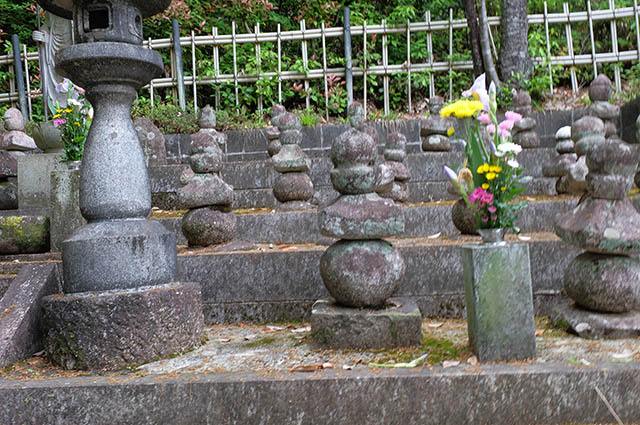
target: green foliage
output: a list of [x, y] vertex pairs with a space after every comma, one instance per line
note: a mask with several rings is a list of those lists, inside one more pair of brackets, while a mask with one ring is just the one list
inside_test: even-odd
[[183, 133], [195, 133], [199, 128], [196, 115], [193, 111], [193, 105], [187, 104], [187, 111], [182, 111], [175, 100], [170, 100], [163, 102], [156, 102], [152, 108], [150, 101], [144, 98], [138, 98], [132, 107], [131, 114], [133, 119], [144, 117], [149, 118], [164, 134]]

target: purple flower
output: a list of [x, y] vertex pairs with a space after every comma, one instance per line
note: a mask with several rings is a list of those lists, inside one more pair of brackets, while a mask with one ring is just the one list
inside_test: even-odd
[[488, 114], [486, 113], [482, 113], [477, 118], [479, 122], [486, 124], [491, 124], [491, 120]]
[[495, 155], [497, 152], [496, 146], [495, 145], [493, 141], [490, 141], [490, 145], [491, 153]]
[[446, 176], [451, 180], [457, 180], [457, 176], [453, 170], [449, 167], [445, 165], [443, 168], [443, 170]]
[[522, 119], [522, 115], [512, 111], [507, 111], [505, 114], [505, 118], [508, 120], [515, 122], [520, 121], [518, 120]]
[[493, 206], [488, 207], [488, 211], [491, 213], [495, 213], [497, 209], [496, 207], [492, 205]]
[[489, 218], [487, 216], [483, 216], [482, 218], [481, 216], [481, 220], [486, 223], [487, 222]]
[[61, 83], [56, 84], [56, 88], [55, 89], [57, 93], [67, 93], [69, 90], [70, 80], [69, 80], [65, 78]]
[[53, 122], [55, 127], [58, 127], [66, 123], [67, 122], [66, 119], [59, 118], [61, 119], [55, 119]]
[[504, 130], [510, 130], [512, 129], [514, 125], [514, 121], [508, 119], [503, 121], [499, 124], [498, 128]]
[[498, 215], [492, 215], [491, 218], [492, 221], [496, 221], [498, 217], [496, 216]]

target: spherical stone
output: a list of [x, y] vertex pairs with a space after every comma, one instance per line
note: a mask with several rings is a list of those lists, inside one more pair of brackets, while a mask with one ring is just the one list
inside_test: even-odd
[[542, 175], [545, 177], [561, 177], [567, 175], [571, 166], [575, 163], [577, 158], [576, 154], [563, 154], [558, 157], [555, 162], [547, 165], [543, 166], [542, 171]]
[[376, 144], [373, 138], [367, 134], [352, 128], [343, 133], [335, 139], [332, 144], [330, 156], [335, 167], [345, 163], [352, 164], [372, 164], [375, 160], [377, 156], [377, 151]]
[[628, 255], [640, 253], [640, 215], [628, 198], [618, 200], [596, 199], [587, 196], [573, 211], [559, 215], [556, 219], [554, 226], [554, 231], [561, 239], [570, 244], [594, 253]]
[[208, 152], [204, 153], [192, 154], [189, 158], [189, 162], [192, 169], [196, 173], [217, 173], [222, 170], [223, 164], [222, 152], [218, 150], [218, 152]]
[[434, 134], [427, 137], [422, 137], [422, 150], [426, 152], [433, 151], [439, 152], [451, 150], [451, 145], [448, 137], [440, 134]]
[[432, 115], [438, 115], [444, 105], [444, 98], [440, 96], [433, 96], [428, 99], [429, 110]]
[[560, 128], [556, 132], [555, 136], [556, 140], [565, 139], [571, 139], [571, 126], [564, 126]]
[[279, 140], [280, 139], [275, 139], [269, 141], [267, 149], [268, 154], [272, 157], [276, 155], [276, 154], [280, 152], [282, 145]]
[[182, 231], [190, 246], [206, 246], [224, 243], [232, 240], [235, 235], [236, 223], [237, 219], [235, 214], [231, 212], [224, 212], [204, 207], [206, 208], [199, 208], [189, 211], [182, 219]]
[[275, 120], [274, 124], [277, 125], [278, 129], [282, 132], [289, 130], [301, 130], [302, 127], [300, 119], [297, 115], [291, 113], [285, 112], [277, 117], [277, 120]]
[[602, 312], [621, 313], [640, 308], [640, 262], [636, 259], [625, 256], [583, 253], [571, 261], [565, 272], [564, 279], [564, 288], [566, 293], [579, 305], [588, 309]]
[[380, 307], [384, 305], [385, 301], [395, 293], [404, 274], [405, 264], [398, 250], [389, 242], [382, 240], [350, 241], [341, 240], [330, 246], [323, 254], [320, 261], [320, 270], [323, 281], [328, 291], [334, 297], [338, 303], [351, 307]]
[[389, 165], [393, 171], [394, 176], [394, 180], [401, 182], [410, 180], [411, 176], [409, 170], [404, 164], [400, 162], [390, 161]]
[[477, 218], [475, 212], [470, 208], [467, 205], [463, 199], [460, 199], [453, 204], [451, 211], [451, 218], [454, 225], [462, 234], [474, 235], [477, 234], [476, 229]]
[[600, 174], [590, 171], [586, 178], [587, 188], [587, 192], [594, 198], [601, 199], [620, 200], [625, 198], [629, 192], [633, 183], [633, 178], [632, 174], [626, 176], [620, 175], [612, 175]]
[[513, 128], [518, 131], [525, 131], [534, 129], [537, 125], [537, 121], [534, 118], [530, 117], [523, 117], [523, 118], [515, 122]]
[[281, 144], [285, 145], [298, 144], [302, 141], [302, 134], [300, 130], [285, 130], [280, 135], [280, 140]]
[[562, 139], [556, 143], [556, 151], [560, 154], [573, 154], [575, 151], [575, 146], [573, 141], [569, 138], [570, 139]]
[[222, 180], [217, 174], [195, 174], [191, 180], [183, 187], [178, 190], [178, 200], [182, 208], [194, 208], [208, 206], [230, 206], [233, 202], [233, 188]]
[[586, 136], [596, 135], [599, 136], [604, 136], [605, 132], [604, 128], [604, 124], [602, 120], [596, 117], [590, 116], [585, 116], [574, 122], [571, 128], [571, 136], [573, 141], [577, 143], [580, 139]]
[[396, 149], [392, 149], [386, 148], [383, 153], [384, 160], [398, 162], [402, 162], [406, 159], [407, 155], [405, 151], [406, 150]]
[[637, 148], [618, 139], [614, 138], [609, 138], [594, 145], [586, 154], [586, 164], [590, 171], [595, 172], [601, 172], [607, 174], [632, 175], [637, 168], [638, 160], [638, 153]]
[[214, 110], [210, 106], [206, 106], [200, 109], [199, 115], [199, 119], [198, 123], [201, 128], [215, 128], [217, 123], [216, 120], [216, 115]]
[[274, 104], [270, 110], [270, 115], [272, 118], [272, 119], [276, 117], [285, 113], [286, 111], [285, 107], [284, 106], [279, 104]]
[[3, 118], [4, 122], [4, 126], [7, 131], [24, 131], [25, 127], [24, 118], [22, 114], [19, 109], [15, 108], [9, 108], [5, 113]]
[[348, 114], [351, 126], [356, 128], [362, 126], [366, 120], [365, 112], [363, 106], [358, 102], [353, 101], [348, 107]]
[[381, 197], [391, 199], [396, 202], [404, 202], [408, 201], [410, 194], [408, 184], [394, 181], [391, 185], [389, 189], [382, 191], [376, 191]]
[[191, 135], [192, 141], [190, 149], [190, 154], [193, 154], [209, 152], [222, 152], [219, 145], [223, 145], [227, 136], [214, 130], [209, 130], [205, 129]]
[[585, 135], [576, 142], [574, 146], [576, 154], [581, 157], [586, 155], [592, 148], [604, 142], [606, 139], [603, 134], [593, 134], [589, 135]]
[[619, 116], [620, 112], [620, 107], [612, 104], [606, 101], [597, 101], [588, 107], [588, 112], [589, 114], [597, 117], [603, 120], [614, 120]]
[[282, 145], [278, 153], [271, 158], [272, 165], [274, 166], [275, 170], [281, 173], [286, 172], [305, 172], [311, 169], [311, 162], [307, 155], [302, 150], [299, 145], [293, 144]]
[[450, 129], [453, 125], [453, 121], [447, 118], [440, 117], [439, 115], [434, 115], [420, 120], [420, 135], [424, 137], [436, 134], [447, 136]]
[[[378, 183], [384, 185], [385, 175], [378, 176], [380, 169], [376, 167], [368, 165], [357, 164], [352, 166], [342, 165], [337, 168], [330, 170], [330, 179], [335, 190], [342, 194], [361, 194], [373, 192]], [[389, 174], [388, 183], [393, 180], [392, 174]]]
[[388, 192], [392, 189], [392, 185], [394, 181], [394, 173], [390, 162], [385, 162], [377, 165], [377, 176], [376, 180], [375, 191], [379, 194], [383, 193]]
[[520, 145], [524, 148], [538, 148], [540, 145], [540, 140], [538, 134], [534, 131], [529, 130], [522, 132], [516, 133], [513, 137], [513, 142]]
[[612, 92], [612, 85], [610, 79], [604, 74], [600, 74], [591, 82], [589, 89], [589, 97], [592, 102], [601, 101], [608, 101], [611, 96]]
[[614, 120], [608, 120], [606, 121], [605, 122], [605, 137], [612, 137], [617, 135], [617, 127]]
[[386, 144], [385, 145], [385, 149], [393, 150], [397, 150], [406, 151], [406, 137], [404, 134], [397, 132], [393, 132], [388, 135]]
[[512, 106], [513, 110], [523, 116], [528, 116], [531, 112], [531, 97], [527, 92], [523, 90], [519, 90], [513, 98], [512, 101]]
[[324, 236], [353, 240], [376, 239], [397, 235], [404, 232], [404, 218], [403, 209], [389, 199], [382, 198], [376, 193], [355, 195], [342, 195], [335, 201], [318, 212], [318, 227]]
[[292, 172], [279, 175], [274, 184], [273, 189], [273, 194], [279, 202], [298, 201], [307, 201], [312, 198], [314, 190], [313, 189], [313, 185], [309, 176], [302, 172]]
[[279, 139], [280, 135], [281, 134], [279, 129], [276, 128], [278, 127], [269, 127], [264, 130], [264, 133], [268, 140], [270, 141], [274, 140]]

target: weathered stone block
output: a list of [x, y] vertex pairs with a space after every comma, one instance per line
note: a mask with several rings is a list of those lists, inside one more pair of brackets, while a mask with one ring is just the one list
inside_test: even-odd
[[7, 215], [0, 218], [0, 254], [13, 254], [36, 253], [45, 252], [49, 250], [49, 228], [50, 222], [48, 217], [37, 215]]
[[467, 315], [469, 340], [470, 346], [480, 361], [496, 361], [535, 358], [535, 331], [533, 317], [533, 309], [529, 249], [528, 244], [482, 244], [462, 246], [463, 274]]
[[86, 223], [80, 212], [79, 200], [80, 170], [60, 170], [51, 173], [50, 236], [50, 246], [53, 251], [59, 251], [63, 240], [70, 236], [76, 229]]
[[421, 327], [422, 317], [419, 309], [413, 300], [402, 298], [390, 298], [386, 308], [378, 309], [357, 309], [342, 307], [331, 300], [319, 300], [313, 305], [311, 313], [312, 343], [315, 348], [348, 349], [369, 349], [419, 345], [421, 340]]
[[125, 290], [64, 295], [58, 294], [43, 298], [43, 324], [46, 354], [51, 360], [67, 369], [116, 369], [165, 357], [173, 353], [192, 349], [201, 343], [203, 335], [203, 320], [200, 287], [197, 283], [185, 282]]
[[48, 209], [50, 204], [50, 197], [51, 187], [50, 180], [52, 171], [61, 170], [66, 168], [65, 164], [61, 163], [59, 153], [53, 153], [49, 154], [41, 154], [25, 155], [18, 157], [18, 205], [21, 210], [38, 209]]

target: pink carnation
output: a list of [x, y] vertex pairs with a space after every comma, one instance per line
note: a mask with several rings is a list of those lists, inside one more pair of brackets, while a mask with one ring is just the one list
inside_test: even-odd
[[67, 122], [66, 119], [59, 118], [61, 119], [54, 119], [53, 122], [55, 127], [58, 127], [66, 123]]
[[518, 120], [522, 119], [522, 115], [512, 111], [507, 111], [505, 114], [505, 118], [508, 120], [515, 122], [520, 121]]
[[479, 122], [486, 124], [491, 124], [491, 120], [488, 114], [486, 113], [482, 113], [477, 118]]

